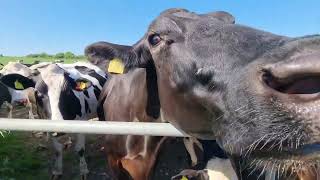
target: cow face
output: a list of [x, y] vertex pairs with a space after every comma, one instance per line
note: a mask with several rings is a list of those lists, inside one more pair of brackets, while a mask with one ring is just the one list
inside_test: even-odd
[[262, 165], [275, 165], [275, 167], [295, 167], [296, 171], [303, 168], [310, 169], [319, 161], [320, 123], [319, 118], [320, 104], [319, 95], [320, 87], [319, 80], [320, 36], [310, 36], [298, 38], [290, 38], [276, 35], [241, 25], [234, 24], [234, 18], [227, 13], [221, 12], [200, 15], [179, 9], [171, 9], [162, 13], [149, 27], [148, 31], [140, 41], [131, 47], [104, 43], [103, 48], [97, 49], [94, 44], [87, 48], [86, 53], [94, 63], [116, 57], [121, 59], [127, 67], [138, 66], [150, 69], [155, 67], [163, 116], [177, 127], [189, 134], [204, 139], [217, 139], [221, 147], [232, 155], [244, 157], [251, 162], [258, 162]]
[[49, 65], [45, 68], [39, 69], [40, 73], [40, 77], [37, 81], [35, 95], [38, 109], [38, 113], [41, 118], [58, 119], [65, 119], [69, 120], [76, 119], [89, 119], [96, 116], [97, 101], [100, 91], [105, 81], [105, 75], [100, 72], [98, 73], [93, 69], [89, 69], [90, 65], [82, 65], [81, 63], [72, 65], [54, 64]]

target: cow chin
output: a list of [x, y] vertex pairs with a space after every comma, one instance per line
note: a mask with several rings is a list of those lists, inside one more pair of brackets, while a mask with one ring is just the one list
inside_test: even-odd
[[[285, 113], [280, 111], [266, 111], [265, 113], [261, 112], [257, 112], [261, 115], [245, 121], [255, 120], [260, 122], [256, 124], [251, 121], [251, 125], [245, 126], [249, 129], [236, 130], [242, 128], [242, 122], [238, 125], [234, 124], [237, 128], [233, 129], [228, 125], [229, 131], [225, 134], [218, 138], [219, 143], [224, 150], [230, 155], [241, 159], [241, 167], [247, 169], [251, 172], [256, 172], [261, 173], [268, 172], [272, 172], [278, 176], [282, 176], [286, 177], [290, 176], [299, 177], [299, 179], [317, 179], [318, 174], [320, 171], [320, 145], [319, 136], [315, 134], [317, 130], [312, 128], [312, 123], [308, 124], [307, 122], [313, 122], [310, 119], [310, 115], [307, 116], [308, 120], [300, 118], [302, 115]], [[270, 114], [278, 115], [282, 113], [283, 117], [270, 117], [270, 116]], [[263, 123], [259, 120], [267, 121], [269, 123]]]
[[283, 175], [300, 174], [312, 174], [316, 172], [319, 172], [320, 168], [320, 143], [314, 143], [310, 144], [306, 144], [300, 147], [296, 147], [284, 148], [280, 150], [269, 150], [268, 148], [255, 150], [251, 152], [249, 156], [241, 156], [247, 166], [253, 169], [259, 169], [273, 171], [280, 174], [278, 175]]
[[[273, 132], [274, 137], [268, 137], [268, 139], [265, 139], [259, 143], [252, 143], [246, 151], [242, 154], [242, 158], [246, 161], [246, 164], [254, 168], [258, 168], [262, 169], [270, 170], [285, 176], [291, 175], [295, 175], [305, 180], [304, 176], [317, 177], [320, 170], [320, 145], [319, 136], [315, 135], [316, 131], [312, 126], [312, 123], [308, 124], [305, 120], [295, 119], [299, 125], [296, 124], [296, 126], [292, 124], [296, 128], [287, 128], [293, 131], [285, 133], [279, 133], [282, 131]], [[260, 140], [258, 138], [253, 142], [257, 142]], [[309, 119], [307, 122], [313, 122]], [[294, 121], [292, 118], [290, 122]], [[318, 179], [316, 178], [309, 178], [312, 179]]]
[[233, 124], [234, 128], [228, 125], [229, 133], [223, 138], [222, 145], [226, 151], [233, 155], [240, 157], [243, 161], [245, 167], [249, 167], [252, 171], [259, 170], [266, 171], [272, 171], [279, 176], [294, 176], [300, 179], [316, 179], [320, 170], [320, 147], [319, 124], [319, 104], [318, 100], [313, 99], [309, 101], [300, 99], [305, 95], [300, 95], [270, 94], [264, 93], [264, 97], [253, 102], [257, 107], [249, 110], [244, 110], [238, 113], [243, 116], [244, 112], [252, 112], [250, 116], [240, 117], [236, 117], [238, 125]]

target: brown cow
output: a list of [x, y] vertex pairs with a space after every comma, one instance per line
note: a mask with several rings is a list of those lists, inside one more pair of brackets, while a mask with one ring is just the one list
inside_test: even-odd
[[[144, 69], [137, 69], [129, 71], [127, 74], [113, 76], [105, 85], [100, 96], [100, 106], [98, 110], [100, 120], [112, 121], [149, 122], [165, 122], [160, 116], [160, 104], [158, 103], [150, 105], [148, 102], [147, 94], [157, 93], [157, 89], [148, 89], [148, 85], [146, 82], [146, 73]], [[166, 140], [171, 138], [166, 137], [144, 136], [137, 136], [131, 135], [123, 136], [107, 135], [104, 148], [108, 158], [108, 162], [113, 178], [121, 180], [131, 179], [138, 180], [148, 180], [153, 168], [155, 164], [161, 146]], [[202, 147], [199, 142], [185, 137], [184, 142], [195, 166], [197, 160], [196, 151], [200, 153]], [[194, 141], [198, 148], [194, 148]], [[156, 95], [148, 97], [158, 97]], [[151, 82], [156, 82], [156, 80]]]

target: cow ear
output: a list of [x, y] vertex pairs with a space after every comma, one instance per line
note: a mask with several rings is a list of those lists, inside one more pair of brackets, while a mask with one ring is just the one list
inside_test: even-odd
[[106, 42], [96, 42], [86, 47], [85, 52], [85, 54], [90, 62], [98, 66], [102, 69], [111, 73], [122, 73], [132, 66], [132, 62], [136, 61], [135, 60], [135, 56], [133, 52], [132, 51], [132, 47], [130, 46], [119, 45]]
[[7, 86], [16, 90], [23, 90], [31, 87], [35, 87], [35, 82], [31, 79], [27, 77], [23, 76], [19, 74], [9, 74], [1, 77], [0, 81]]
[[235, 20], [234, 16], [227, 12], [223, 11], [219, 11], [215, 12], [207, 14], [207, 15], [215, 18], [225, 23], [231, 24], [235, 24]]

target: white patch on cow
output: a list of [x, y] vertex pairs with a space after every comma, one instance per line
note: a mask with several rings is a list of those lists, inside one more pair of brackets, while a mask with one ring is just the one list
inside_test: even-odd
[[13, 74], [19, 74], [23, 76], [28, 77], [31, 75], [31, 70], [26, 66], [20, 63], [16, 62], [9, 62], [8, 64], [3, 67], [4, 68], [0, 70], [0, 74], [4, 75]]
[[126, 157], [125, 155], [124, 159], [128, 159], [132, 160], [137, 156], [134, 154], [132, 154], [131, 150], [130, 152], [131, 147], [130, 149], [130, 144], [132, 136], [133, 135], [127, 135], [126, 140]]
[[142, 152], [141, 152], [138, 154], [145, 158], [147, 154], [148, 146], [148, 142], [150, 138], [150, 136], [144, 136], [144, 146]]
[[22, 100], [28, 100], [28, 91], [24, 90], [16, 90], [12, 88], [8, 87], [8, 90], [12, 98], [11, 102], [10, 102], [11, 104], [17, 101]]
[[56, 120], [63, 120], [63, 117], [59, 109], [59, 100], [61, 93], [61, 89], [63, 85], [65, 80], [64, 75], [63, 76], [64, 71], [53, 64], [54, 65], [49, 65], [48, 68], [43, 69], [39, 69], [39, 70], [41, 73], [42, 80], [47, 84], [48, 88], [48, 96], [50, 100], [51, 116], [52, 114], [51, 119]]
[[200, 68], [196, 71], [196, 75], [198, 75], [202, 72], [203, 68]]
[[40, 63], [33, 65], [28, 68], [31, 70], [35, 70], [39, 69], [44, 68], [49, 65], [54, 63], [52, 62], [40, 62]]
[[206, 167], [207, 173], [208, 171], [209, 180], [238, 180], [236, 173], [234, 170], [230, 160], [229, 159], [213, 158], [214, 159], [210, 159]]

